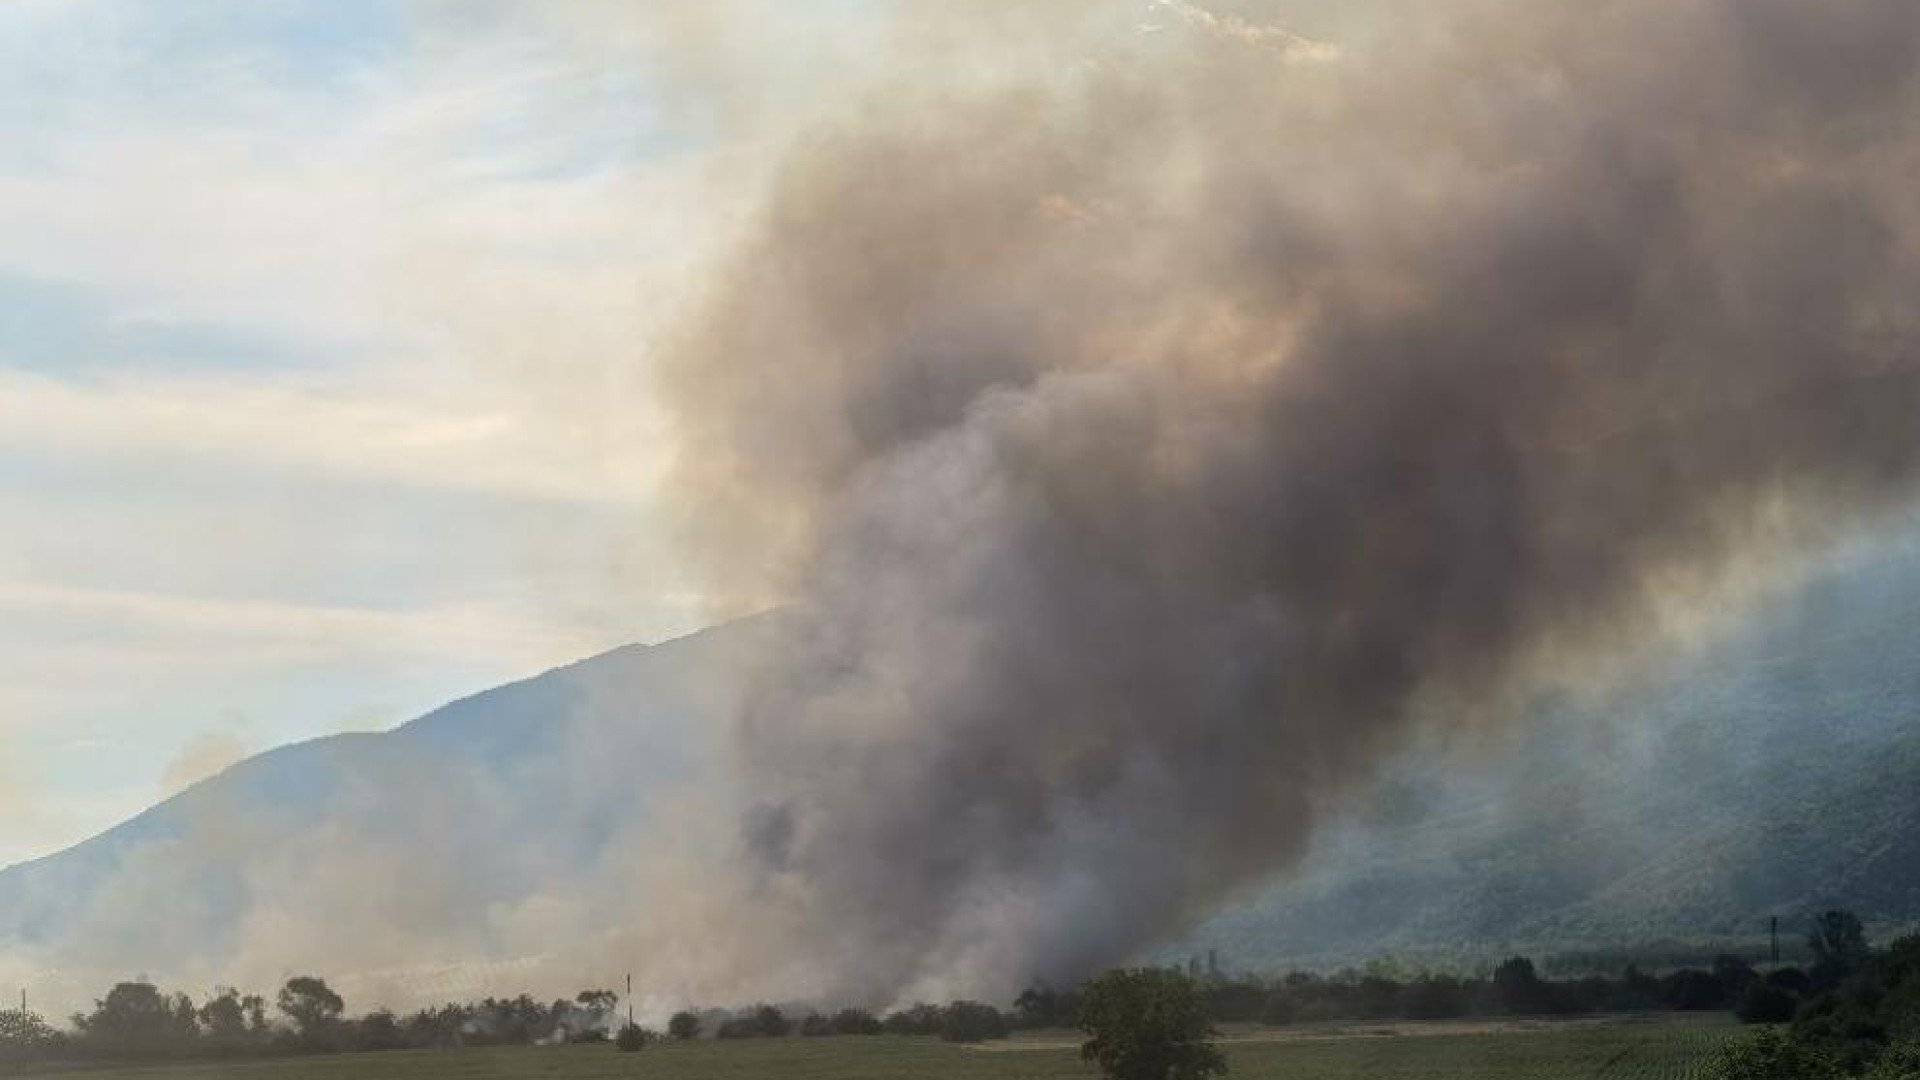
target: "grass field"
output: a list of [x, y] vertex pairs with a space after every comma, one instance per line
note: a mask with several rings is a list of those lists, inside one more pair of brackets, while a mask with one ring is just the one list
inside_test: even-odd
[[[1097, 1074], [1079, 1062], [1064, 1034], [1027, 1036], [986, 1049], [960, 1048], [925, 1039], [863, 1038], [751, 1040], [664, 1045], [625, 1055], [606, 1046], [383, 1053], [232, 1063], [0, 1072], [8, 1078], [172, 1080], [651, 1080], [1089, 1080]], [[1395, 1025], [1372, 1028], [1229, 1031], [1226, 1043], [1234, 1080], [1354, 1080], [1444, 1078], [1451, 1080], [1575, 1080], [1579, 1078], [1662, 1080], [1692, 1076], [1711, 1050], [1739, 1030], [1723, 1020], [1617, 1019], [1603, 1022]]]

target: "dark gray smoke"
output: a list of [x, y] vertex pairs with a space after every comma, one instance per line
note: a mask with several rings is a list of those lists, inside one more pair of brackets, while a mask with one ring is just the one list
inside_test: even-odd
[[1171, 932], [1297, 857], [1323, 810], [1418, 722], [1477, 723], [1544, 681], [1575, 680], [1689, 629], [1705, 610], [1910, 496], [1920, 461], [1920, 79], [1920, 7], [1909, 0], [1644, 0], [1528, 2], [1374, 6], [1378, 20], [1327, 42], [1275, 27], [1275, 10], [1061, 4], [1058, 15], [901, 33], [902, 49], [997, 33], [1026, 35], [999, 69], [934, 51], [797, 145], [750, 237], [673, 347], [667, 374], [681, 429], [680, 477], [720, 584], [797, 596], [797, 642], [752, 681], [739, 732], [757, 805], [742, 825], [757, 901], [786, 915], [790, 944], [838, 994], [880, 1000], [950, 989], [1003, 993], [1029, 977], [1071, 978]]

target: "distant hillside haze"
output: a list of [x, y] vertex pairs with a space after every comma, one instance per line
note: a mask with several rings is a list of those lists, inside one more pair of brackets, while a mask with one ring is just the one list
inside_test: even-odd
[[585, 925], [629, 918], [628, 911], [557, 910], [597, 889], [585, 881], [624, 834], [645, 829], [666, 804], [693, 785], [711, 791], [726, 775], [715, 763], [739, 650], [755, 642], [772, 620], [763, 617], [654, 646], [629, 646], [455, 702], [386, 733], [337, 735], [274, 749], [226, 769], [91, 840], [54, 855], [0, 872], [0, 964], [0, 982], [59, 980], [80, 995], [99, 989], [83, 981], [142, 972], [211, 984], [273, 979], [282, 969], [310, 968], [343, 974], [394, 967], [401, 980], [376, 991], [400, 999], [436, 991], [410, 982], [421, 967], [442, 971], [547, 950], [543, 922], [574, 936]]
[[[1758, 940], [1773, 915], [1789, 924], [1824, 906], [1852, 907], [1878, 928], [1920, 920], [1920, 556], [1902, 546], [1819, 576], [1768, 606], [1758, 621], [1647, 687], [1596, 703], [1547, 703], [1524, 733], [1488, 746], [1421, 747], [1394, 763], [1368, 793], [1336, 818], [1295, 873], [1218, 914], [1167, 950], [1215, 947], [1235, 967], [1352, 963], [1387, 954], [1442, 960], [1524, 949], [1541, 953], [1656, 941]], [[76, 996], [98, 990], [83, 980], [140, 973], [213, 982], [259, 980], [310, 967], [396, 1003], [458, 990], [517, 992], [530, 986], [485, 983], [569, 978], [580, 951], [571, 940], [645, 921], [660, 898], [627, 892], [617, 876], [659, 831], [708, 828], [724, 847], [731, 823], [674, 819], [677, 812], [733, 803], [727, 759], [739, 666], [780, 622], [765, 616], [652, 647], [630, 646], [453, 703], [385, 734], [346, 734], [279, 748], [245, 761], [73, 849], [0, 872], [0, 943], [40, 981], [70, 979]], [[568, 955], [559, 972], [532, 961]], [[626, 960], [607, 957], [604, 979]]]

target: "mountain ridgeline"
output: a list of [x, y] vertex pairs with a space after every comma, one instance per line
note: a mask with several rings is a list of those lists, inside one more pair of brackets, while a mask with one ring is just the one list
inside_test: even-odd
[[[1828, 906], [1851, 908], [1883, 932], [1920, 920], [1920, 666], [1920, 554], [1895, 547], [1821, 574], [1769, 605], [1747, 629], [1630, 693], [1541, 704], [1537, 723], [1497, 745], [1414, 747], [1330, 823], [1296, 872], [1214, 916], [1165, 952], [1212, 948], [1237, 968], [1349, 964], [1391, 953], [1433, 963], [1674, 943], [1758, 942], [1775, 916], [1786, 926]], [[725, 626], [661, 645], [627, 647], [451, 704], [388, 733], [338, 735], [261, 753], [73, 849], [0, 872], [0, 943], [43, 985], [53, 971], [89, 987], [104, 973], [144, 972], [213, 983], [323, 964], [365, 995], [401, 1003], [481, 989], [506, 966], [573, 952], [572, 940], [645, 919], [657, 898], [624, 890], [620, 870], [662, 827], [727, 787], [736, 665], [780, 621], [777, 615]]]

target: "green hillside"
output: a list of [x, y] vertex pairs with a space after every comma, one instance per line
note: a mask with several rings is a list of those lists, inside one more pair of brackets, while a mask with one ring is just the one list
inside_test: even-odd
[[1384, 955], [1473, 965], [1515, 950], [1542, 955], [1672, 944], [1762, 946], [1776, 916], [1794, 948], [1808, 914], [1836, 905], [1855, 910], [1883, 936], [1920, 921], [1920, 559], [1903, 549], [1823, 575], [1776, 603], [1753, 629], [1647, 687], [1601, 704], [1553, 706], [1523, 739], [1492, 749], [1446, 753], [1421, 746], [1327, 828], [1314, 851], [1292, 875], [1205, 923], [1167, 954], [1213, 947], [1249, 966], [1357, 963]]

